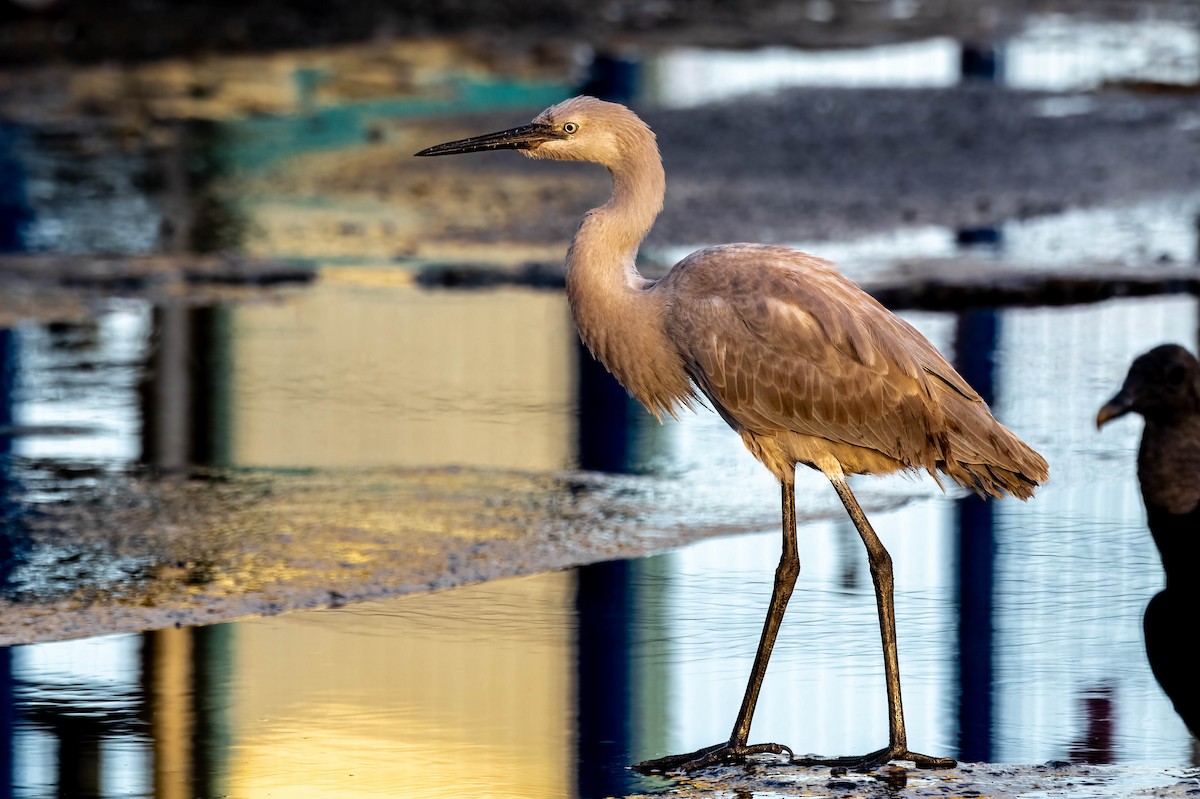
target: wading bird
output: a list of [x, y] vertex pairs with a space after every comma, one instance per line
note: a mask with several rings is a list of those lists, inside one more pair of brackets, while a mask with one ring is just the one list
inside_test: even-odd
[[1200, 364], [1186, 349], [1169, 343], [1157, 347], [1135, 359], [1119, 392], [1097, 412], [1097, 429], [1110, 420], [1131, 412], [1142, 415], [1145, 422], [1137, 459], [1139, 482], [1151, 533], [1160, 553], [1166, 579], [1164, 590], [1151, 599], [1143, 618], [1145, 646], [1154, 675], [1193, 734], [1200, 735], [1200, 687], [1189, 631], [1194, 628], [1200, 604], [1200, 590], [1192, 573], [1200, 557]]
[[1045, 461], [992, 417], [984, 401], [918, 331], [883, 307], [824, 260], [781, 246], [733, 244], [706, 248], [687, 256], [658, 281], [645, 279], [634, 266], [638, 248], [662, 208], [666, 181], [655, 137], [647, 125], [626, 107], [582, 95], [548, 108], [525, 126], [430, 147], [415, 155], [434, 156], [513, 148], [530, 157], [599, 163], [610, 171], [613, 187], [609, 202], [585, 214], [566, 256], [568, 299], [578, 332], [588, 348], [634, 397], [660, 419], [706, 399], [782, 485], [783, 545], [769, 608], [745, 693], [729, 740], [694, 752], [638, 763], [641, 771], [690, 770], [759, 753], [793, 754], [778, 743], [749, 744], [750, 725], [772, 648], [799, 571], [794, 502], [794, 476], [797, 463], [818, 469], [830, 480], [867, 547], [882, 635], [890, 728], [889, 746], [861, 757], [793, 759], [807, 765], [845, 765], [866, 770], [894, 759], [910, 760], [923, 767], [952, 767], [955, 761], [913, 753], [908, 749], [902, 706], [895, 627], [892, 560], [852, 494], [845, 475], [924, 469], [942, 473], [982, 495], [1028, 497], [1048, 473]]

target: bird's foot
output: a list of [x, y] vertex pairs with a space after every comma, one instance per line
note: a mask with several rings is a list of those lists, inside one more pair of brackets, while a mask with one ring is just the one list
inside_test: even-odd
[[918, 768], [937, 769], [955, 768], [958, 762], [951, 758], [939, 758], [912, 752], [902, 747], [890, 746], [862, 756], [855, 756], [828, 758], [816, 758], [804, 757], [792, 759], [793, 764], [804, 766], [828, 766], [858, 772], [865, 772], [873, 770], [893, 760], [912, 761]]
[[768, 753], [788, 755], [789, 760], [795, 756], [789, 747], [775, 743], [763, 743], [751, 745], [735, 745], [731, 741], [703, 748], [690, 753], [670, 756], [639, 762], [631, 767], [642, 774], [657, 774], [675, 772], [691, 772], [719, 764], [742, 763], [748, 755]]

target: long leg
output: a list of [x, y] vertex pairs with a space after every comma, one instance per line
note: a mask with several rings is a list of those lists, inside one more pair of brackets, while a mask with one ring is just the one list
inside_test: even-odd
[[889, 710], [889, 746], [865, 756], [827, 759], [811, 758], [799, 759], [795, 762], [805, 765], [839, 765], [865, 770], [881, 765], [893, 759], [910, 760], [920, 767], [931, 768], [951, 768], [957, 764], [953, 759], [932, 757], [908, 751], [902, 704], [894, 604], [894, 577], [891, 557], [870, 524], [842, 474], [838, 473], [829, 477], [858, 531], [867, 549], [876, 598], [883, 647], [885, 676]]
[[636, 764], [632, 767], [640, 772], [690, 771], [720, 762], [734, 762], [743, 760], [747, 755], [760, 753], [793, 754], [788, 747], [774, 743], [747, 745], [750, 727], [769, 661], [785, 611], [799, 573], [800, 566], [797, 549], [794, 486], [790, 481], [782, 484], [782, 523], [783, 541], [781, 557], [775, 575], [772, 596], [747, 686], [729, 741], [686, 754], [669, 756]]

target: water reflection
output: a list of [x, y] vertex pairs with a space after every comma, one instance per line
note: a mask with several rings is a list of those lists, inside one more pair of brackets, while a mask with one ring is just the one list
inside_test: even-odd
[[[968, 493], [957, 500], [958, 557], [959, 561], [958, 599], [959, 681], [961, 696], [959, 704], [959, 758], [973, 762], [992, 762], [994, 652], [996, 644], [992, 621], [994, 617], [996, 534], [995, 504]], [[975, 310], [958, 314], [953, 365], [989, 405], [997, 404], [997, 388], [994, 361], [1000, 339], [999, 314], [994, 310]]]
[[[618, 795], [631, 790], [623, 765], [638, 757], [699, 746], [723, 736], [743, 686], [779, 545], [773, 531], [703, 544], [658, 558], [393, 602], [216, 627], [12, 649], [14, 794], [33, 796], [77, 778], [67, 795], [303, 792], [369, 795], [408, 785], [421, 795], [461, 794], [465, 784], [507, 787], [513, 796]], [[1132, 475], [1133, 428], [1112, 429], [1101, 448], [1091, 429], [1092, 411], [1132, 352], [1197, 329], [1194, 299], [1124, 301], [1071, 309], [1029, 309], [961, 318], [940, 314], [908, 315], [984, 389], [991, 382], [1000, 417], [1017, 419], [1055, 464], [1055, 479], [1033, 504], [969, 502], [935, 497], [924, 483], [911, 489], [928, 499], [876, 519], [897, 562], [902, 651], [913, 740], [940, 751], [1021, 763], [1073, 757], [1149, 763], [1187, 759], [1186, 734], [1144, 664], [1137, 621], [1158, 577]], [[357, 425], [368, 425], [360, 457], [434, 459], [443, 447], [396, 446], [386, 414], [368, 412], [386, 393], [355, 382], [341, 400], [328, 358], [312, 364], [323, 330], [336, 331], [355, 308], [363, 364], [397, 362], [403, 377], [435, 357], [441, 368], [420, 372], [425, 391], [391, 400], [408, 426], [439, 407], [451, 420], [485, 419], [454, 458], [516, 452], [541, 468], [555, 468], [574, 452], [572, 348], [561, 342], [552, 361], [505, 367], [501, 373], [558, 375], [558, 381], [521, 380], [524, 400], [501, 402], [516, 388], [486, 370], [509, 343], [466, 321], [482, 311], [518, 314], [539, 341], [569, 342], [561, 297], [530, 292], [427, 295], [336, 280], [277, 305], [226, 308], [223, 324], [236, 325], [229, 396], [241, 433], [226, 442], [233, 457], [294, 466], [348, 457], [336, 441], [316, 451], [284, 434], [256, 434], [254, 417], [278, 430], [312, 426], [308, 404], [345, 404], [359, 391]], [[853, 532], [839, 519], [802, 527], [803, 576], [768, 678], [756, 733], [811, 751], [866, 751], [885, 714], [869, 582]], [[135, 362], [153, 363], [151, 342], [162, 339], [163, 315], [130, 309], [78, 330], [25, 328], [13, 335], [16, 393], [8, 398], [18, 420], [33, 402], [60, 397], [59, 423], [81, 424], [66, 375], [83, 375], [139, 408]], [[617, 425], [620, 447], [604, 456], [618, 468], [659, 469], [702, 484], [726, 503], [773, 507], [774, 487], [712, 415], [697, 415], [649, 432]], [[72, 438], [31, 432], [14, 442], [28, 452], [75, 443], [77, 459], [105, 440], [104, 451], [138, 453], [139, 429], [103, 415], [105, 431]], [[440, 347], [430, 350], [422, 334], [398, 335], [391, 310], [409, 304], [418, 330], [424, 301], [454, 321]], [[550, 449], [530, 445], [530, 420], [558, 415]], [[444, 406], [462, 381], [472, 381], [479, 406]], [[187, 329], [212, 330], [213, 310], [200, 310]], [[444, 369], [448, 353], [471, 353], [460, 369]], [[819, 481], [809, 484], [808, 502], [829, 492]], [[213, 380], [196, 378], [194, 392], [217, 391]], [[237, 364], [275, 364], [243, 376]], [[14, 477], [40, 474], [18, 460]], [[529, 323], [539, 302], [547, 328]], [[215, 340], [205, 335], [187, 339], [201, 349]], [[151, 418], [162, 405], [140, 405]]]
[[435, 602], [361, 606], [343, 613], [295, 617], [283, 623], [225, 625], [16, 649], [13, 670], [18, 719], [14, 729], [15, 778], [9, 788], [15, 795], [110, 796], [416, 795], [570, 796], [571, 783], [571, 685], [567, 666], [573, 634], [569, 610], [570, 578], [556, 575], [537, 580], [497, 584]]
[[[13, 708], [11, 795], [136, 796], [382, 795], [618, 796], [647, 787], [623, 766], [646, 753], [679, 749], [724, 733], [741, 691], [770, 586], [769, 561], [778, 551], [774, 530], [634, 562], [615, 572], [612, 564], [416, 597], [209, 627], [11, 649], [12, 679], [2, 700]], [[990, 746], [1001, 761], [1039, 762], [1051, 759], [1164, 764], [1188, 759], [1188, 739], [1137, 653], [1141, 641], [1105, 630], [1135, 626], [1148, 583], [1130, 566], [1110, 579], [1138, 584], [1105, 604], [1105, 616], [1088, 625], [1069, 618], [1097, 610], [1091, 599], [1062, 594], [1055, 624], [1069, 624], [1048, 646], [1036, 626], [1013, 628], [1014, 604], [1044, 607], [1055, 587], [1026, 582], [1002, 556], [996, 565], [997, 647]], [[854, 751], [872, 743], [885, 713], [870, 586], [852, 531], [839, 521], [804, 527], [805, 574], [769, 675], [757, 731], [814, 751]], [[926, 505], [882, 515], [878, 523], [898, 553], [902, 650], [914, 738], [954, 752], [955, 705], [972, 701], [956, 687], [954, 502], [933, 499]], [[997, 551], [1020, 550], [1020, 538], [1052, 540], [1058, 532], [1050, 518], [1027, 518], [1017, 530], [999, 513]], [[1120, 548], [1128, 530], [1087, 530], [1101, 549]], [[847, 549], [860, 566], [848, 585], [844, 575]], [[1064, 572], [1083, 559], [1068, 551], [1057, 563]], [[1066, 674], [1046, 674], [1048, 663], [1066, 666]], [[1034, 657], [1033, 664], [1012, 662], [1015, 652]]]
[[[81, 774], [73, 795], [179, 791], [384, 793], [402, 783], [428, 795], [464, 790], [463, 774], [518, 795], [618, 795], [633, 790], [623, 766], [636, 758], [693, 748], [722, 738], [741, 694], [767, 597], [778, 544], [773, 524], [764, 533], [695, 545], [673, 555], [408, 600], [210, 628], [12, 650], [14, 792], [28, 796]], [[756, 519], [774, 510], [775, 485], [713, 414], [689, 416], [660, 428], [622, 400], [586, 416], [586, 377], [560, 295], [512, 289], [482, 294], [425, 293], [382, 272], [336, 270], [312, 288], [271, 303], [190, 309], [178, 316], [126, 303], [84, 325], [26, 325], [8, 333], [13, 452], [5, 478], [32, 488], [24, 496], [47, 502], [79, 481], [168, 452], [185, 463], [211, 456], [225, 465], [334, 468], [348, 465], [476, 463], [552, 471], [593, 456], [597, 467], [671, 474], [732, 514]], [[900, 491], [922, 499], [875, 519], [896, 559], [901, 648], [912, 740], [927, 749], [1008, 763], [1074, 758], [1156, 763], [1190, 758], [1186, 733], [1146, 667], [1137, 619], [1160, 578], [1133, 478], [1134, 427], [1113, 428], [1100, 443], [1091, 427], [1096, 403], [1133, 355], [1164, 339], [1184, 340], [1198, 328], [1193, 297], [1116, 301], [1088, 307], [905, 315], [961, 366], [1054, 465], [1054, 478], [1033, 504], [987, 503], [934, 495], [931, 485], [862, 481], [863, 492]], [[755, 733], [809, 751], [867, 751], [886, 721], [870, 584], [853, 530], [834, 515], [801, 528], [803, 574], [764, 691]], [[811, 510], [834, 505], [823, 479], [800, 475], [801, 499]], [[148, 430], [176, 431], [177, 451], [158, 444]], [[214, 439], [193, 450], [190, 429], [206, 424]], [[590, 456], [581, 426], [606, 429]]]
[[[907, 227], [832, 241], [801, 240], [787, 243], [803, 251], [817, 253], [837, 264], [839, 270], [863, 284], [890, 274], [906, 259], [948, 259], [966, 255], [1003, 260], [1006, 268], [1034, 271], [1089, 271], [1097, 265], [1142, 266], [1153, 264], [1165, 269], [1191, 269], [1200, 259], [1200, 195], [1189, 193], [1180, 195], [1161, 195], [1132, 204], [1084, 209], [1073, 209], [1022, 220], [1010, 220], [991, 228], [963, 230], [937, 226]], [[655, 253], [659, 262], [673, 263], [699, 247], [699, 243], [666, 248]]]
[[852, 49], [806, 50], [778, 47], [742, 51], [690, 48], [668, 50], [654, 59], [644, 86], [647, 97], [665, 106], [688, 107], [744, 95], [801, 86], [836, 86], [850, 88], [938, 88], [956, 85], [963, 79], [974, 79], [984, 67], [991, 77], [1014, 89], [1061, 92], [1094, 90], [1108, 83], [1158, 83], [1168, 85], [1193, 85], [1200, 81], [1200, 40], [1193, 26], [1163, 19], [1088, 21], [1065, 15], [1031, 15], [1017, 32], [987, 44], [941, 37]]
[[[272, 116], [182, 125], [165, 150], [98, 160], [69, 181], [51, 179], [80, 138], [0, 134], [0, 176], [14, 174], [12, 150], [22, 148], [22, 180], [0, 185], [0, 248], [177, 252], [226, 248], [311, 257], [321, 264], [315, 287], [250, 304], [105, 301], [83, 321], [17, 324], [0, 332], [0, 580], [19, 597], [13, 578], [32, 556], [58, 563], [75, 552], [30, 553], [22, 517], [118, 470], [186, 471], [198, 466], [316, 469], [461, 466], [543, 473], [572, 468], [663, 475], [697, 504], [677, 519], [684, 526], [716, 507], [736, 519], [773, 517], [777, 487], [715, 415], [703, 413], [658, 427], [576, 345], [562, 295], [521, 289], [463, 293], [418, 290], [394, 259], [421, 219], [397, 213], [384, 191], [358, 203], [317, 184], [291, 194], [247, 193], [231, 204], [222, 184], [231, 169], [252, 181], [286, 157], [304, 160], [314, 183], [346, 166], [324, 155], [352, 142], [350, 161], [399, 132], [387, 119], [446, 107], [447, 101], [386, 100], [320, 110], [328, 76], [291, 72], [291, 64], [268, 77], [302, 79], [297, 103]], [[691, 749], [724, 737], [744, 686], [779, 547], [773, 524], [767, 532], [693, 545], [673, 554], [384, 603], [233, 624], [0, 650], [0, 796], [422, 795], [610, 796], [642, 788], [623, 766], [644, 756]], [[863, 497], [904, 498], [908, 505], [873, 517], [896, 558], [900, 633], [911, 740], [925, 750], [1012, 763], [1072, 759], [1143, 764], [1194, 760], [1186, 732], [1146, 668], [1137, 620], [1160, 578], [1132, 479], [1133, 428], [1114, 429], [1099, 443], [1090, 427], [1096, 403], [1131, 356], [1164, 339], [1195, 340], [1198, 324], [1194, 298], [1116, 301], [1093, 307], [906, 314], [1053, 464], [1053, 480], [1031, 505], [936, 496], [930, 483], [862, 481]], [[871, 588], [858, 540], [819, 474], [799, 475], [800, 510], [818, 518], [801, 529], [802, 576], [766, 682], [755, 734], [817, 752], [869, 751], [886, 723]], [[980, 232], [921, 227], [813, 247], [853, 268], [873, 258], [952, 255], [973, 244], [1032, 267], [1109, 258], [1194, 263], [1198, 252], [1195, 196], [1035, 218]], [[543, 104], [570, 87], [549, 82], [510, 86], [468, 84], [463, 102]], [[940, 80], [958, 80], [960, 46], [944, 40], [937, 59], [908, 59]], [[761, 89], [760, 74], [742, 85], [724, 66], [713, 91]], [[615, 60], [606, 93], [628, 90], [631, 68]], [[1019, 42], [1010, 42], [1007, 75], [1020, 79]], [[670, 75], [667, 103], [685, 100], [687, 87]], [[646, 72], [669, 73], [670, 55]]]

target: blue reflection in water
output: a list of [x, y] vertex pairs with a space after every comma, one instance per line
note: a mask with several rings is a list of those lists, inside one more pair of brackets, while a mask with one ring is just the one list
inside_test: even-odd
[[25, 244], [25, 231], [33, 216], [26, 194], [26, 171], [17, 150], [18, 143], [22, 136], [21, 130], [16, 126], [0, 121], [0, 253], [23, 251]]
[[79, 797], [111, 796], [127, 790], [131, 795], [149, 795], [152, 731], [144, 715], [138, 636], [122, 636], [11, 650], [12, 684], [7, 697], [15, 703], [16, 717], [12, 731], [13, 777], [6, 788], [15, 796], [40, 796], [55, 792], [60, 796]]
[[[347, 678], [348, 660], [390, 666], [396, 653], [370, 646], [390, 640], [419, 655], [458, 645], [432, 676], [401, 669], [366, 682], [379, 693], [392, 681], [440, 680], [453, 694], [494, 674], [489, 632], [522, 629], [522, 646], [559, 635], [569, 643], [546, 654], [542, 677], [495, 684], [493, 694], [512, 702], [511, 727], [520, 729], [522, 707], [539, 699], [553, 707], [559, 746], [540, 749], [581, 796], [621, 794], [640, 784], [623, 767], [639, 757], [709, 744], [728, 734], [761, 623], [779, 538], [773, 525], [764, 533], [691, 546], [675, 554], [578, 570], [564, 596], [491, 605], [488, 587], [324, 613], [92, 642], [25, 647], [10, 652], [12, 679], [0, 704], [14, 709], [12, 791], [30, 796], [94, 770], [73, 795], [131, 793], [164, 779], [206, 795], [226, 793], [249, 748], [280, 730], [245, 719], [258, 696], [285, 677], [273, 665], [247, 656], [250, 636], [269, 630], [295, 670], [316, 656], [302, 644], [305, 629], [325, 624], [336, 638], [319, 670], [306, 674], [310, 703], [272, 705], [263, 718], [285, 719], [297, 739], [370, 721], [390, 734], [366, 738], [347, 751], [377, 770], [402, 756], [432, 772], [446, 757], [404, 704], [377, 697], [363, 701]], [[897, 561], [901, 659], [914, 745], [949, 754], [1022, 762], [1066, 758], [1150, 762], [1181, 758], [1182, 727], [1154, 683], [1139, 649], [1138, 619], [1161, 574], [1140, 510], [1132, 468], [1136, 428], [1118, 426], [1099, 441], [1090, 426], [1096, 408], [1123, 373], [1131, 356], [1161, 338], [1181, 339], [1197, 329], [1194, 297], [1112, 302], [1079, 308], [908, 315], [945, 353], [957, 350], [960, 367], [1053, 463], [1052, 481], [1034, 502], [972, 504], [939, 498], [927, 482], [915, 489], [926, 499], [874, 518]], [[755, 733], [825, 753], [867, 751], [886, 730], [874, 609], [860, 544], [838, 526], [838, 522], [807, 521], [800, 534], [804, 569], [769, 676]], [[713, 414], [693, 415], [652, 432], [634, 429], [648, 416], [621, 396], [598, 457], [614, 469], [645, 468], [650, 450], [683, 483], [698, 481], [719, 496], [755, 489], [747, 501], [774, 509], [776, 494], [723, 459], [742, 445]], [[958, 570], [949, 540], [980, 549], [959, 609], [954, 596]], [[570, 683], [562, 697], [542, 695], [546, 673]], [[137, 395], [122, 360], [112, 365], [130, 401]], [[503, 754], [508, 742], [487, 739], [470, 745]], [[77, 371], [99, 385], [95, 357]], [[451, 740], [479, 738], [467, 720]], [[420, 614], [428, 620], [419, 637], [405, 624]], [[820, 478], [806, 487], [815, 495], [831, 493]], [[136, 319], [158, 325], [152, 312], [138, 312]], [[514, 775], [526, 768], [515, 756], [509, 763]], [[212, 347], [213, 336], [201, 335], [194, 345]], [[93, 724], [96, 713], [112, 715], [111, 723]], [[202, 311], [195, 328], [212, 326]]]
[[[16, 496], [19, 485], [11, 473], [12, 439], [11, 431], [14, 424], [14, 388], [19, 366], [16, 335], [12, 330], [0, 329], [0, 526], [0, 593], [7, 594], [12, 572], [23, 547]], [[0, 122], [0, 253], [19, 252], [24, 248], [25, 229], [32, 216], [25, 194], [25, 170], [15, 151], [19, 130], [13, 126]], [[7, 674], [7, 659], [4, 670]]]
[[[497, 630], [510, 632], [519, 650], [544, 655], [545, 673], [489, 686], [509, 727], [519, 730], [537, 700], [552, 706], [558, 734], [536, 757], [553, 762], [563, 790], [585, 797], [622, 794], [642, 786], [624, 767], [640, 757], [712, 743], [726, 735], [743, 688], [769, 590], [779, 534], [773, 530], [637, 561], [599, 564], [571, 572], [566, 599], [519, 598], [498, 606], [489, 587], [348, 609], [204, 628], [0, 650], [0, 795], [227, 795], [265, 776], [251, 756], [265, 742], [304, 761], [300, 742], [363, 725], [371, 729], [320, 767], [342, 773], [350, 759], [384, 775], [389, 764], [406, 759], [433, 774], [448, 762], [444, 740], [498, 754], [519, 785], [530, 765], [480, 729], [473, 708], [429, 722], [413, 707], [380, 699], [397, 682], [416, 683], [416, 693], [461, 692], [498, 674], [497, 662], [517, 657], [488, 637]], [[1056, 311], [975, 312], [915, 320], [947, 352], [956, 349], [963, 374], [1052, 457], [1052, 483], [1031, 506], [932, 499], [877, 518], [901, 571], [900, 644], [914, 746], [939, 754], [1030, 762], [1066, 757], [1148, 762], [1181, 757], [1179, 726], [1152, 682], [1121, 614], [1145, 604], [1157, 567], [1130, 492], [1132, 468], [1096, 484], [1101, 468], [1132, 462], [1131, 436], [1116, 431], [1102, 444], [1084, 437], [1097, 400], [1134, 354], [1161, 336], [1195, 335], [1195, 300], [1175, 299]], [[813, 521], [801, 530], [804, 570], [769, 677], [755, 731], [828, 754], [867, 750], [886, 730], [873, 605], [860, 544], [836, 523]], [[103, 383], [142, 426], [114, 425], [119, 452], [102, 465], [226, 463], [231, 424], [225, 371], [233, 357], [227, 308], [117, 311], [96, 324], [134, 328], [125, 341], [139, 362], [45, 362], [92, 388]], [[730, 495], [757, 484], [730, 465], [742, 446], [715, 416], [696, 416], [646, 436], [644, 412], [580, 349], [577, 462], [582, 468], [618, 472], [660, 468]], [[444, 110], [450, 101], [427, 105], [365, 104], [193, 129], [198, 154], [227, 155], [239, 169], [256, 170], [283, 156], [363, 142], [375, 117]], [[0, 126], [0, 248], [20, 249], [30, 218], [9, 130]], [[20, 348], [52, 338], [50, 326], [31, 326], [27, 335], [0, 330], [0, 427], [11, 426]], [[0, 434], [0, 504], [6, 535], [0, 557], [6, 575], [18, 561], [21, 537], [9, 438]], [[500, 97], [486, 85], [453, 97], [455, 109], [497, 103], [548, 104], [562, 87], [536, 86]], [[1074, 215], [1090, 247], [1112, 252], [1108, 219], [1143, 212], [1123, 209]], [[1043, 243], [1030, 248], [1080, 260], [1078, 230], [1056, 251], [1035, 228], [1064, 225], [1054, 219], [1013, 223]], [[637, 71], [614, 59], [595, 91], [624, 97]], [[402, 669], [388, 641], [415, 655], [453, 650], [428, 673]], [[304, 698], [263, 696], [310, 662]], [[290, 656], [285, 671], [251, 645], [257, 635]], [[956, 242], [998, 244], [986, 231], [964, 231]], [[447, 769], [446, 791], [458, 791], [472, 775]], [[133, 390], [143, 364], [158, 399]], [[333, 645], [318, 649], [306, 634], [328, 626]], [[546, 690], [547, 674], [570, 684], [563, 698]], [[338, 783], [338, 795], [354, 795], [354, 782], [343, 772]], [[957, 539], [962, 567], [938, 545]], [[380, 669], [371, 679], [355, 679], [365, 662]], [[744, 500], [774, 508], [774, 492]], [[1158, 224], [1168, 215], [1153, 205], [1145, 215]], [[299, 77], [311, 91], [316, 73]]]
[[635, 755], [632, 745], [633, 664], [631, 658], [635, 595], [632, 577], [635, 567], [629, 560], [590, 565], [578, 570], [576, 606], [577, 620], [577, 639], [578, 775], [577, 780], [579, 795], [584, 797], [620, 795], [626, 793], [635, 777], [625, 769]]
[[[349, 660], [389, 666], [396, 654], [363, 642], [395, 641], [415, 654], [461, 644], [434, 676], [401, 669], [366, 683], [380, 693], [392, 681], [439, 680], [452, 691], [489, 678], [495, 655], [487, 634], [516, 627], [532, 631], [522, 645], [565, 633], [568, 644], [545, 655], [546, 670], [571, 684], [564, 697], [545, 697], [539, 680], [516, 679], [493, 686], [515, 706], [511, 727], [521, 728], [521, 707], [539, 698], [554, 707], [560, 747], [540, 749], [582, 797], [622, 794], [640, 785], [623, 767], [639, 757], [709, 744], [728, 734], [764, 611], [779, 534], [768, 532], [691, 546], [675, 554], [578, 570], [565, 596], [491, 605], [487, 587], [325, 613], [94, 642], [89, 652], [136, 651], [83, 658], [66, 643], [11, 650], [12, 677], [0, 705], [14, 708], [12, 792], [32, 796], [96, 770], [64, 795], [133, 793], [166, 779], [203, 795], [227, 794], [248, 748], [280, 731], [245, 719], [256, 698], [285, 677], [272, 665], [247, 656], [250, 630], [276, 635], [275, 649], [297, 653], [288, 670], [314, 659], [300, 633], [325, 624], [338, 641], [304, 685], [319, 698], [293, 707], [282, 701], [265, 714], [302, 738], [369, 720], [390, 732], [344, 750], [379, 771], [402, 756], [432, 772], [446, 757], [404, 704], [385, 699], [360, 700], [346, 676]], [[1137, 621], [1161, 574], [1140, 510], [1132, 468], [1136, 428], [1122, 425], [1096, 440], [1090, 421], [1133, 355], [1161, 338], [1182, 339], [1197, 329], [1194, 297], [1115, 302], [1078, 308], [907, 315], [994, 400], [994, 408], [1051, 458], [1052, 483], [1029, 505], [941, 500], [927, 482], [915, 489], [926, 499], [874, 519], [897, 560], [901, 659], [914, 745], [946, 754], [1023, 762], [1065, 758], [1150, 762], [1177, 759], [1187, 738], [1141, 657]], [[886, 730], [874, 609], [860, 544], [838, 526], [838, 522], [808, 521], [800, 532], [804, 569], [769, 676], [755, 733], [825, 753], [867, 751]], [[581, 425], [605, 428], [595, 460], [617, 471], [659, 463], [683, 483], [701, 480], [711, 493], [775, 508], [775, 491], [741, 476], [741, 463], [724, 459], [742, 445], [717, 417], [704, 413], [661, 428], [637, 429], [648, 416], [621, 393], [609, 422], [581, 415]], [[964, 542], [962, 609], [956, 604], [954, 538]], [[135, 403], [129, 371], [114, 358], [115, 383]], [[508, 742], [487, 739], [470, 745], [503, 754]], [[429, 620], [420, 637], [402, 623], [420, 615]], [[77, 371], [99, 385], [95, 357]], [[215, 320], [200, 312], [192, 328], [210, 331]], [[155, 326], [155, 314], [140, 311], [127, 320]], [[468, 720], [453, 740], [480, 738]], [[814, 496], [831, 492], [820, 479], [806, 486]], [[207, 333], [191, 340], [201, 349], [214, 345]], [[197, 391], [214, 391], [214, 382], [199, 379]], [[111, 724], [89, 720], [97, 713], [113, 715]], [[28, 342], [46, 332], [30, 326]], [[455, 629], [455, 618], [479, 625]], [[513, 775], [527, 767], [513, 757]]]
[[[0, 429], [0, 591], [7, 588], [20, 546], [20, 529], [13, 497], [16, 487], [10, 475], [11, 438]], [[13, 733], [15, 718], [15, 699], [13, 695], [12, 650], [0, 647], [0, 798], [12, 797], [13, 769]], [[12, 331], [0, 329], [0, 428], [12, 426], [12, 383], [16, 365], [12, 362], [15, 350], [12, 341]]]
[[[244, 796], [268, 785], [296, 792], [324, 785], [328, 795], [353, 796], [405, 785], [393, 765], [405, 761], [429, 783], [420, 795], [456, 795], [500, 769], [519, 786], [493, 795], [616, 797], [652, 786], [624, 769], [629, 762], [656, 751], [682, 749], [727, 734], [761, 623], [778, 536], [774, 532], [705, 543], [679, 553], [420, 596], [208, 627], [5, 649], [13, 671], [0, 699], [16, 716], [7, 747], [14, 764], [2, 796]], [[874, 606], [864, 574], [846, 591], [835, 559], [824, 555], [823, 537], [837, 533], [820, 523], [802, 525], [806, 566], [764, 694], [760, 732], [818, 751], [856, 751], [886, 732]], [[1040, 710], [994, 715], [988, 744], [1001, 758], [1089, 760], [1101, 750], [1118, 763], [1175, 763], [1186, 739], [1175, 736], [1166, 699], [1157, 698], [1148, 719], [1137, 721], [1150, 678], [1144, 664], [1127, 654], [1100, 665], [1108, 684], [1015, 672], [1001, 657], [994, 666], [997, 709], [1027, 702], [1033, 684], [1064, 696], [1070, 711], [1047, 719]], [[934, 558], [937, 575], [928, 575], [920, 549], [941, 539], [921, 523], [926, 514], [903, 511], [878, 515], [877, 526], [893, 541], [900, 573], [901, 652], [914, 737], [953, 755], [953, 705], [940, 700], [954, 689], [952, 632], [955, 605], [950, 558]], [[1045, 592], [1012, 583], [998, 580], [996, 605], [1012, 617], [1012, 603], [1048, 604]], [[1049, 658], [1035, 637], [1012, 637], [1011, 623], [1000, 617], [1011, 647]], [[1045, 520], [1021, 532], [1041, 541], [1054, 533]], [[963, 693], [964, 719], [981, 716]], [[1011, 548], [1012, 519], [1001, 519], [1001, 528]], [[1130, 603], [1134, 625], [1144, 597]], [[1065, 629], [1066, 642], [1084, 631]], [[472, 697], [459, 708], [451, 698]], [[934, 509], [953, 510], [944, 499]]]
[[[973, 762], [992, 761], [993, 689], [993, 595], [995, 588], [995, 504], [972, 494], [967, 494], [955, 502], [957, 509], [959, 560], [957, 571], [959, 590], [959, 678], [960, 685], [958, 757]], [[999, 315], [995, 310], [975, 310], [958, 315], [955, 366], [967, 381], [990, 405], [995, 402], [994, 355], [998, 340]]]

